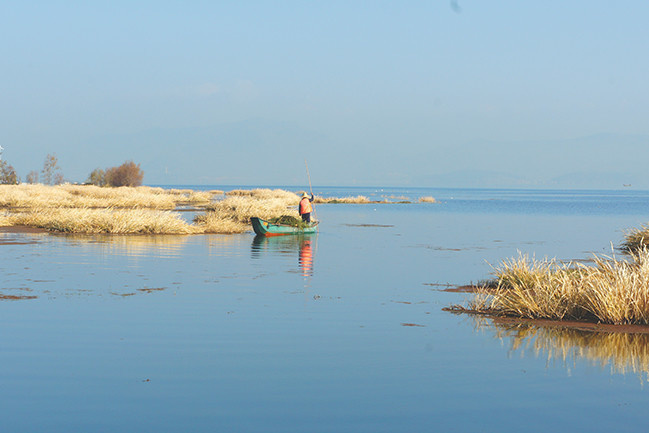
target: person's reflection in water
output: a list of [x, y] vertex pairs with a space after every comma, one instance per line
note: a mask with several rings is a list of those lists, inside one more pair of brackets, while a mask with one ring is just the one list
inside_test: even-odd
[[283, 255], [298, 253], [298, 264], [301, 275], [306, 278], [314, 275], [314, 260], [317, 235], [267, 237], [259, 235], [253, 239], [251, 247], [251, 255], [253, 259], [260, 259], [264, 253]]
[[309, 277], [313, 275], [314, 253], [313, 249], [314, 243], [313, 239], [309, 238], [303, 238], [300, 243], [299, 258], [299, 265], [302, 271], [302, 277]]

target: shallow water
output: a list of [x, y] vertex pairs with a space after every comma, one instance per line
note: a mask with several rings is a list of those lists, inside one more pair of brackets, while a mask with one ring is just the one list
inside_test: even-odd
[[349, 432], [566, 430], [643, 431], [649, 347], [646, 337], [569, 332], [530, 327], [514, 328], [442, 311], [443, 306], [463, 302], [467, 295], [440, 291], [447, 285], [461, 285], [489, 277], [491, 266], [520, 253], [564, 259], [586, 259], [593, 253], [612, 254], [611, 243], [618, 246], [625, 230], [649, 221], [649, 191], [546, 191], [329, 188], [320, 192], [331, 196], [366, 195], [416, 198], [432, 194], [441, 204], [319, 205], [320, 233], [312, 236], [260, 239], [251, 234], [224, 236], [66, 236], [0, 233], [2, 294], [37, 298], [0, 302], [0, 383], [2, 394], [0, 431], [87, 431]]

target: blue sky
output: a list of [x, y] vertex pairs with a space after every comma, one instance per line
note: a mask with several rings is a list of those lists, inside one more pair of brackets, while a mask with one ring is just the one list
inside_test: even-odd
[[118, 165], [128, 159], [141, 163], [147, 184], [201, 184], [300, 185], [305, 183], [304, 159], [308, 160], [314, 185], [361, 185], [621, 188], [623, 183], [649, 189], [645, 163], [649, 158], [649, 62], [646, 50], [649, 39], [649, 2], [575, 1], [428, 1], [296, 1], [194, 2], [166, 1], [56, 2], [1, 2], [0, 7], [0, 87], [0, 143], [5, 149], [3, 156], [23, 178], [30, 170], [40, 170], [47, 153], [56, 153], [67, 180], [83, 181], [93, 168]]

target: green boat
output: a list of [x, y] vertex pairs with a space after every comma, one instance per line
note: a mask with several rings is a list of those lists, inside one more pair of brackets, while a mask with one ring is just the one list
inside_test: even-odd
[[270, 236], [295, 235], [314, 233], [317, 231], [318, 222], [312, 222], [306, 227], [302, 228], [288, 225], [272, 223], [257, 217], [252, 217], [251, 222], [254, 230], [257, 235]]

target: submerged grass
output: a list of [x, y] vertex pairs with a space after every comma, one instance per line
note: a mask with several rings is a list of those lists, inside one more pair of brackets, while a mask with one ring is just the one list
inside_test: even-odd
[[498, 315], [537, 319], [570, 320], [591, 321], [612, 324], [649, 324], [649, 250], [643, 249], [632, 254], [629, 260], [595, 256], [593, 266], [576, 263], [561, 263], [556, 260], [536, 260], [522, 255], [515, 259], [506, 260], [495, 272], [497, 280], [496, 288], [481, 288], [469, 305], [468, 310]]

